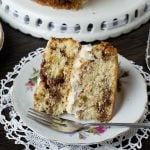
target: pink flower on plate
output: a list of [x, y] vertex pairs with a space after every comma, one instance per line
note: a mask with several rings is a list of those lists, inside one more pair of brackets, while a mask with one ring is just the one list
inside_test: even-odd
[[33, 73], [31, 75], [31, 77], [30, 77], [25, 85], [26, 86], [28, 90], [33, 90], [34, 87], [37, 83], [38, 78], [39, 74], [39, 70], [38, 70], [35, 68], [33, 68]]
[[95, 130], [96, 128], [96, 133], [99, 134], [105, 133], [104, 132], [108, 129], [105, 127], [96, 127]]
[[27, 88], [32, 90], [35, 85], [36, 84], [32, 81], [34, 80], [29, 80], [26, 84]]
[[87, 131], [87, 132], [95, 134], [103, 134], [107, 129], [107, 127], [103, 127], [99, 126], [101, 127], [95, 127], [91, 128], [88, 130]]

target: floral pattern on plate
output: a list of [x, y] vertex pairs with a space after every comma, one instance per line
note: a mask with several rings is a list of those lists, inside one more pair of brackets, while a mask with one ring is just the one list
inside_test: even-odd
[[39, 70], [35, 68], [33, 68], [33, 73], [31, 75], [31, 77], [30, 77], [25, 85], [27, 88], [27, 90], [31, 90], [32, 91], [34, 87], [37, 83], [38, 78], [39, 74]]
[[86, 139], [88, 136], [86, 133], [88, 133], [96, 135], [101, 135], [106, 132], [106, 130], [110, 127], [104, 127], [100, 126], [98, 127], [93, 127], [89, 129], [86, 131], [79, 132], [79, 138], [82, 140]]

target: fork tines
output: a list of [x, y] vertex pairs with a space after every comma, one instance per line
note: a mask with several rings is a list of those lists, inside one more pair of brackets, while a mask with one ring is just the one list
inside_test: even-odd
[[53, 125], [51, 124], [55, 125], [59, 125], [63, 126], [66, 124], [63, 123], [63, 119], [62, 118], [58, 118], [56, 117], [50, 116], [43, 112], [38, 112], [35, 110], [31, 108], [30, 107], [27, 115], [27, 116], [32, 119], [39, 122], [49, 126], [49, 125]]

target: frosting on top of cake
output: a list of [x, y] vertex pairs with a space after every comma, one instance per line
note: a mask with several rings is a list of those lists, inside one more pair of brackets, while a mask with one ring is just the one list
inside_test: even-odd
[[80, 84], [79, 86], [80, 76], [79, 78], [80, 69], [82, 65], [85, 61], [91, 61], [95, 60], [95, 59], [91, 52], [92, 50], [92, 46], [90, 45], [82, 45], [82, 47], [77, 58], [76, 59], [73, 66], [70, 82], [71, 86], [71, 88], [68, 98], [67, 111], [67, 112], [72, 114], [76, 112], [77, 111], [73, 109], [73, 106], [75, 102], [76, 97], [80, 94], [81, 90], [82, 90]]

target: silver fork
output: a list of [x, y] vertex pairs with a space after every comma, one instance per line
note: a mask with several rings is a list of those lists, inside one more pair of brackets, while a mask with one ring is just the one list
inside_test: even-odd
[[102, 126], [100, 127], [109, 126], [107, 127], [114, 126], [124, 127], [139, 128], [150, 128], [150, 124], [148, 123], [90, 123], [84, 124], [80, 123], [70, 120], [65, 119], [63, 118], [50, 116], [46, 114], [43, 112], [38, 112], [31, 108], [30, 108], [27, 115], [30, 118], [36, 121], [53, 129], [60, 132], [67, 133], [74, 133], [82, 130], [86, 130], [92, 127]]
[[149, 70], [150, 70], [150, 30], [149, 33], [147, 42], [146, 55], [146, 63]]

